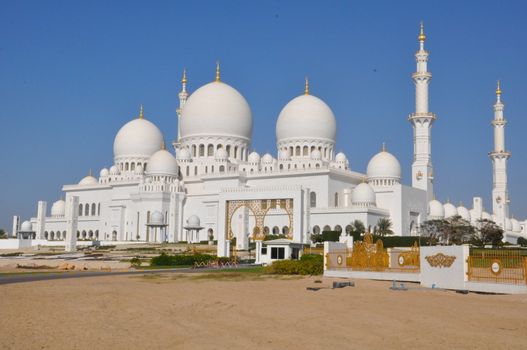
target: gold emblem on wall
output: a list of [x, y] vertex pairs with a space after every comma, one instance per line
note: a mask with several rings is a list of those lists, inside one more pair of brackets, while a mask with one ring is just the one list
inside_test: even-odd
[[455, 256], [449, 256], [442, 253], [437, 253], [437, 254], [430, 256], [426, 256], [425, 258], [428, 262], [431, 267], [437, 267], [441, 268], [446, 267], [448, 268], [452, 265], [456, 258]]

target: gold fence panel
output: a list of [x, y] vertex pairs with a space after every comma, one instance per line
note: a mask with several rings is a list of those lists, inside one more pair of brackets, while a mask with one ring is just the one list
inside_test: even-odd
[[526, 273], [527, 267], [527, 258], [523, 256], [519, 250], [493, 249], [482, 249], [471, 252], [468, 258], [468, 281], [478, 282], [516, 284], [527, 284], [527, 279]]

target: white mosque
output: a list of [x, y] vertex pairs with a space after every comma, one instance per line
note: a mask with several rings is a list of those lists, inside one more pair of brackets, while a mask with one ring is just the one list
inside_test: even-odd
[[36, 239], [45, 242], [74, 239], [155, 242], [165, 242], [218, 240], [218, 255], [227, 255], [232, 241], [238, 249], [246, 249], [250, 239], [261, 239], [268, 234], [283, 234], [297, 242], [309, 243], [311, 234], [329, 230], [349, 232], [353, 220], [360, 220], [368, 227], [374, 227], [380, 218], [390, 218], [396, 235], [418, 235], [421, 222], [458, 215], [473, 223], [482, 218], [494, 220], [505, 230], [505, 238], [514, 244], [519, 236], [527, 237], [527, 225], [509, 216], [509, 197], [507, 189], [507, 161], [511, 154], [505, 148], [503, 104], [499, 84], [496, 92], [497, 100], [494, 106], [494, 149], [489, 155], [493, 163], [494, 182], [492, 194], [492, 213], [485, 211], [481, 197], [474, 197], [472, 209], [436, 201], [433, 188], [434, 176], [431, 155], [431, 128], [437, 117], [428, 109], [428, 92], [431, 75], [427, 68], [429, 54], [424, 47], [426, 39], [422, 24], [416, 56], [417, 70], [412, 76], [416, 90], [416, 111], [407, 117], [414, 130], [414, 156], [411, 185], [402, 184], [400, 162], [384, 148], [370, 159], [365, 174], [352, 170], [345, 153], [335, 153], [337, 120], [330, 107], [323, 101], [310, 93], [307, 78], [304, 94], [294, 98], [280, 112], [276, 124], [277, 155], [250, 153], [253, 128], [251, 108], [243, 96], [234, 88], [222, 81], [218, 65], [215, 80], [189, 94], [186, 89], [187, 79], [184, 72], [179, 100], [177, 140], [173, 142], [175, 154], [165, 148], [163, 132], [144, 116], [142, 106], [138, 117], [128, 122], [118, 132], [113, 143], [114, 164], [101, 169], [98, 178], [90, 174], [75, 184], [62, 186], [66, 198], [54, 202], [48, 214], [46, 201], [38, 201], [37, 217], [21, 223], [20, 217], [14, 216], [13, 232], [30, 232]]

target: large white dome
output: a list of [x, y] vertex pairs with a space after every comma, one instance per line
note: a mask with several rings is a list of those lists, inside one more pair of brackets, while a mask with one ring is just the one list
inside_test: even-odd
[[148, 164], [147, 170], [148, 174], [165, 175], [178, 175], [178, 165], [175, 157], [171, 153], [164, 149], [161, 149], [153, 154], [150, 158]]
[[352, 204], [358, 206], [376, 206], [376, 198], [375, 193], [372, 187], [367, 183], [361, 183], [355, 187], [352, 193]]
[[134, 158], [138, 157], [145, 158], [149, 157], [161, 148], [164, 139], [162, 134], [158, 127], [151, 122], [142, 118], [138, 118], [127, 123], [120, 129], [115, 138], [113, 147], [115, 159], [122, 158]]
[[205, 85], [198, 89], [190, 96], [186, 102], [182, 112], [181, 125], [180, 129], [182, 138], [194, 136], [206, 136], [213, 135], [238, 137], [250, 141], [252, 133], [252, 113], [249, 105], [243, 96], [234, 88], [220, 81], [215, 81]]
[[51, 216], [56, 217], [64, 216], [65, 214], [65, 201], [61, 199], [53, 203], [52, 207], [51, 208]]
[[457, 207], [457, 211], [458, 215], [462, 217], [462, 219], [463, 219], [470, 222], [471, 221], [471, 217], [470, 213], [468, 209], [462, 205], [461, 205]]
[[306, 94], [297, 97], [290, 101], [282, 110], [279, 115], [276, 126], [276, 137], [278, 142], [297, 139], [321, 140], [335, 142], [336, 136], [336, 120], [332, 111], [328, 105], [318, 97]]
[[453, 217], [454, 216], [458, 215], [457, 209], [452, 203], [448, 202], [444, 204], [444, 208], [445, 218]]
[[96, 178], [91, 175], [89, 175], [85, 177], [77, 184], [85, 186], [86, 185], [93, 185], [98, 184], [98, 182]]
[[383, 150], [372, 157], [368, 164], [367, 169], [367, 175], [369, 179], [391, 179], [400, 180], [401, 176], [401, 167], [399, 162], [395, 156], [383, 149]]
[[438, 200], [434, 199], [429, 202], [428, 209], [428, 215], [430, 219], [434, 219], [436, 220], [444, 218], [445, 214], [443, 205]]
[[31, 232], [32, 230], [32, 225], [30, 221], [24, 221], [21, 225], [20, 231], [25, 232]]

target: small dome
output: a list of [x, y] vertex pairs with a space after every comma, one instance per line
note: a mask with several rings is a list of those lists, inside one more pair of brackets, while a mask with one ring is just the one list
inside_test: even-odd
[[185, 161], [191, 160], [191, 154], [189, 150], [185, 147], [179, 148], [176, 154], [176, 157], [178, 160]]
[[156, 125], [146, 119], [138, 118], [127, 123], [120, 129], [115, 138], [113, 147], [114, 151], [114, 158], [117, 159], [123, 157], [129, 158], [134, 157], [148, 158], [161, 148], [161, 144], [163, 143], [163, 135]]
[[280, 149], [278, 153], [278, 159], [282, 161], [287, 161], [291, 159], [291, 157], [288, 149]]
[[399, 162], [395, 156], [388, 152], [383, 150], [374, 156], [373, 156], [369, 162], [367, 168], [367, 175], [369, 179], [391, 179], [400, 180], [401, 176], [401, 167]]
[[335, 161], [339, 163], [345, 163], [347, 162], [347, 158], [345, 154], [343, 152], [339, 152], [335, 157]]
[[219, 148], [216, 152], [215, 156], [215, 160], [220, 161], [225, 161], [228, 159], [228, 155], [227, 151], [223, 148]]
[[274, 160], [271, 154], [267, 153], [262, 157], [262, 163], [267, 164], [269, 164], [273, 163]]
[[314, 160], [321, 160], [322, 156], [321, 152], [317, 149], [316, 149], [311, 152], [311, 159]]
[[448, 202], [444, 204], [444, 208], [445, 218], [447, 218], [458, 215], [457, 209], [454, 205], [449, 202]]
[[482, 219], [487, 220], [492, 220], [492, 219], [491, 215], [487, 212], [483, 211], [481, 217]]
[[513, 232], [519, 232], [521, 231], [521, 227], [519, 221], [513, 218], [509, 221], [511, 221], [512, 229]]
[[65, 201], [61, 199], [53, 203], [52, 207], [51, 208], [51, 216], [56, 217], [64, 216], [65, 214]]
[[505, 218], [505, 231], [512, 231], [512, 223], [510, 219], [509, 218]]
[[207, 84], [199, 88], [190, 96], [186, 102], [182, 112], [181, 123], [181, 137], [184, 138], [192, 136], [216, 135], [221, 136], [232, 136], [250, 140], [252, 133], [252, 113], [249, 105], [243, 96], [235, 89], [229, 85], [220, 81], [216, 81]]
[[98, 180], [94, 177], [91, 175], [89, 175], [85, 177], [77, 184], [82, 185], [91, 185], [98, 184]]
[[335, 142], [336, 136], [336, 119], [330, 107], [323, 101], [319, 98], [312, 95], [301, 95], [290, 101], [282, 110], [279, 115], [276, 126], [276, 137], [278, 142], [290, 140], [301, 139], [319, 140]]
[[360, 206], [375, 206], [376, 202], [376, 196], [374, 191], [372, 187], [367, 183], [361, 183], [355, 187], [352, 193], [352, 204]]
[[150, 158], [148, 162], [148, 174], [165, 175], [178, 175], [178, 167], [177, 162], [173, 155], [166, 150], [162, 149], [153, 154]]
[[137, 175], [142, 175], [144, 173], [144, 169], [143, 169], [142, 165], [139, 164], [135, 166], [134, 173]]
[[120, 173], [119, 169], [116, 165], [112, 165], [114, 166], [111, 166], [109, 171], [110, 175], [119, 175]]
[[194, 215], [191, 215], [187, 220], [187, 226], [190, 227], [200, 227], [200, 220], [198, 216]]
[[151, 214], [149, 222], [151, 224], [164, 224], [164, 218], [163, 214], [159, 211], [155, 211]]
[[105, 177], [109, 175], [109, 170], [106, 168], [102, 168], [100, 171], [100, 177]]
[[25, 232], [31, 232], [32, 230], [32, 225], [30, 221], [25, 221], [21, 224], [21, 228], [20, 231]]
[[445, 213], [443, 205], [438, 200], [434, 199], [429, 202], [428, 209], [428, 215], [430, 219], [435, 220], [442, 219], [445, 217]]
[[253, 152], [250, 153], [248, 157], [248, 162], [252, 164], [256, 164], [260, 162], [260, 157], [258, 153], [253, 151]]
[[461, 205], [457, 207], [457, 212], [459, 216], [465, 220], [470, 222], [471, 220], [471, 218], [469, 210], [465, 207]]

